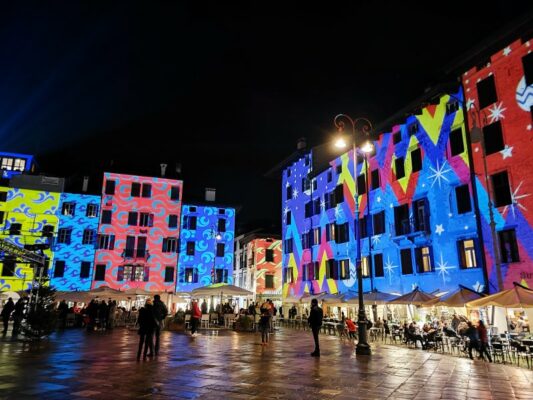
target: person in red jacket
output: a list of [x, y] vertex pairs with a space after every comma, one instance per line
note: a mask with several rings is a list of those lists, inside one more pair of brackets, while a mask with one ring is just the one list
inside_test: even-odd
[[349, 318], [347, 318], [346, 320], [345, 318], [345, 323], [348, 330], [349, 336], [351, 338], [355, 339], [355, 335], [357, 330], [357, 328], [353, 321]]
[[191, 325], [191, 336], [197, 336], [197, 335], [196, 331], [202, 317], [202, 312], [200, 309], [196, 300], [193, 300], [192, 303]]
[[489, 362], [493, 362], [492, 361], [490, 354], [488, 350], [488, 337], [487, 330], [482, 320], [481, 319], [478, 323], [477, 329], [480, 341], [480, 345], [479, 349], [480, 357], [478, 358], [483, 359], [483, 358], [484, 353], [489, 361]]

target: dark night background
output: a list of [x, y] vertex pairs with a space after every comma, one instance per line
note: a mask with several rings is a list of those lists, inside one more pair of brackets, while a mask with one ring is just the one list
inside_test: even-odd
[[70, 190], [81, 190], [80, 176], [91, 173], [93, 191], [98, 192], [103, 170], [158, 176], [160, 162], [167, 162], [171, 173], [176, 162], [181, 162], [185, 201], [199, 199], [205, 187], [216, 187], [218, 202], [241, 206], [236, 222], [241, 228], [280, 223], [280, 182], [265, 178], [263, 174], [294, 151], [298, 137], [305, 136], [312, 145], [329, 140], [334, 115], [343, 112], [380, 122], [425, 92], [425, 88], [443, 77], [443, 67], [513, 20], [531, 12], [527, 2], [495, 1], [480, 3], [432, 3], [432, 7], [401, 2], [372, 4], [321, 2], [319, 6], [285, 4], [277, 6], [270, 2], [212, 5], [178, 2], [146, 2], [144, 7], [114, 2], [68, 2], [62, 3], [3, 6], [0, 15], [0, 131], [1, 150], [36, 154], [42, 173], [74, 177]]

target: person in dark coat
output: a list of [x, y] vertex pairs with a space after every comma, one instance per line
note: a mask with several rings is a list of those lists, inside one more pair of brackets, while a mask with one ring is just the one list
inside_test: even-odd
[[155, 295], [154, 298], [153, 309], [154, 307], [154, 315], [156, 319], [155, 336], [155, 355], [158, 355], [159, 351], [160, 343], [160, 332], [163, 327], [165, 318], [168, 314], [168, 309], [164, 303], [160, 300], [160, 295]]
[[11, 297], [10, 297], [4, 306], [1, 313], [0, 314], [2, 317], [4, 327], [3, 331], [3, 335], [7, 333], [9, 319], [11, 315], [15, 308], [15, 305]]
[[473, 359], [472, 350], [475, 348], [478, 352], [479, 350], [479, 335], [477, 329], [473, 325], [471, 321], [467, 322], [468, 327], [465, 333], [465, 334], [469, 339], [468, 347], [468, 351], [470, 359]]
[[107, 326], [107, 320], [109, 312], [109, 308], [105, 300], [101, 300], [103, 301], [99, 304], [98, 313], [98, 315], [100, 327], [103, 331]]
[[478, 323], [477, 329], [479, 338], [480, 339], [479, 344], [479, 349], [480, 357], [482, 360], [485, 354], [487, 358], [492, 363], [492, 359], [490, 354], [488, 350], [488, 341], [489, 343], [487, 330], [482, 320], [481, 319]]
[[315, 346], [315, 350], [311, 354], [311, 356], [316, 357], [320, 357], [319, 338], [319, 334], [322, 324], [323, 315], [323, 311], [318, 305], [318, 299], [312, 299], [311, 304], [311, 310], [310, 314], [308, 318], [308, 322], [311, 328], [313, 335]]
[[[137, 356], [137, 360], [139, 360], [142, 352], [143, 352], [143, 357], [145, 360], [147, 356], [152, 357], [154, 352], [153, 343], [153, 337], [157, 323], [154, 315], [154, 311], [151, 299], [148, 299], [144, 307], [139, 310], [138, 321], [139, 328], [138, 333], [140, 336], [140, 338]], [[143, 349], [143, 344], [144, 346], [144, 352]]]
[[14, 321], [13, 330], [13, 335], [17, 335], [19, 333], [22, 320], [24, 315], [25, 307], [25, 299], [21, 297], [17, 302], [15, 305], [13, 316]]

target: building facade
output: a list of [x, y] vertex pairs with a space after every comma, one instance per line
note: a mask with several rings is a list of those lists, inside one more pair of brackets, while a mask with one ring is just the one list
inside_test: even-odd
[[14, 153], [4, 152], [0, 152], [0, 164], [1, 178], [8, 179], [12, 178], [14, 175], [21, 174], [25, 172], [30, 172], [33, 168], [34, 158], [30, 155]]
[[174, 291], [176, 284], [176, 270], [178, 254], [179, 232], [179, 224], [181, 212], [182, 182], [177, 180], [110, 173], [105, 173], [100, 208], [101, 212], [96, 245], [95, 264], [92, 286], [94, 288], [105, 285], [117, 289], [139, 288], [149, 291]]
[[183, 206], [183, 210], [181, 222], [181, 233], [179, 253], [177, 291], [190, 291], [196, 288], [216, 283], [233, 283], [233, 267], [235, 228], [235, 209], [213, 205], [188, 204]]
[[57, 212], [59, 219], [59, 224], [53, 244], [54, 262], [51, 271], [51, 285], [56, 289], [62, 291], [78, 291], [90, 289], [94, 268], [95, 248], [99, 221], [101, 200], [100, 196], [81, 194], [61, 193], [60, 202]]
[[[461, 76], [466, 96], [465, 106], [468, 110], [468, 121], [470, 130], [481, 126], [485, 144], [487, 171], [485, 171], [481, 143], [473, 143], [473, 153], [479, 204], [482, 216], [482, 228], [490, 292], [499, 291], [498, 282], [501, 279], [504, 288], [511, 288], [516, 281], [533, 288], [533, 179], [529, 173], [533, 168], [533, 161], [531, 157], [533, 146], [531, 139], [532, 131], [533, 81], [533, 42], [517, 40], [494, 54], [480, 67], [471, 68]], [[493, 207], [496, 235], [501, 261], [500, 269], [496, 265], [490, 221], [488, 189], [485, 179], [485, 172], [488, 179]]]
[[429, 292], [454, 290], [460, 284], [479, 291], [484, 289], [485, 281], [471, 181], [469, 152], [463, 111], [460, 105], [463, 98], [462, 90], [448, 95], [440, 96], [388, 132], [382, 133], [374, 143], [375, 152], [366, 161], [358, 156], [355, 175], [353, 152], [349, 151], [331, 161], [324, 171], [313, 171], [313, 152], [309, 152], [283, 171], [282, 184], [283, 296], [299, 296], [304, 293], [337, 292], [357, 291], [356, 269], [354, 262], [357, 250], [356, 229], [360, 231], [361, 256], [364, 289], [403, 294], [417, 287]]

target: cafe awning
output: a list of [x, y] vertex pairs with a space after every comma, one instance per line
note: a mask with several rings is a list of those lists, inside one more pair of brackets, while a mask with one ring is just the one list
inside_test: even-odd
[[515, 282], [514, 283], [514, 287], [480, 299], [471, 301], [466, 304], [467, 307], [478, 307], [495, 306], [509, 308], [533, 308], [533, 290], [527, 288]]
[[424, 292], [417, 287], [413, 291], [398, 297], [388, 302], [388, 304], [399, 304], [410, 305], [423, 306], [427, 305], [432, 301], [436, 301], [437, 297], [431, 294]]
[[223, 297], [232, 296], [253, 296], [252, 292], [234, 285], [221, 283], [208, 286], [202, 287], [192, 290], [191, 294], [193, 297], [212, 296], [219, 296]]
[[429, 303], [431, 305], [437, 306], [460, 307], [464, 307], [468, 302], [476, 300], [482, 298], [484, 295], [466, 287], [459, 284], [459, 289], [443, 296]]

